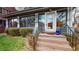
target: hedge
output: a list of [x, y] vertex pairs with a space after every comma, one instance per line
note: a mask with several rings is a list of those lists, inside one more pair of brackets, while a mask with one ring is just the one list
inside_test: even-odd
[[27, 34], [32, 33], [32, 29], [30, 28], [20, 28], [20, 31], [19, 29], [21, 36], [25, 37]]
[[5, 32], [7, 34], [9, 34], [8, 31], [10, 29], [5, 29], [4, 33]]
[[32, 28], [7, 28], [9, 29], [5, 29], [5, 33], [9, 34], [7, 35], [16, 36], [21, 36], [25, 37], [27, 34], [32, 33]]
[[20, 35], [19, 30], [19, 28], [9, 28], [7, 32], [9, 32], [7, 34], [14, 36], [19, 36]]

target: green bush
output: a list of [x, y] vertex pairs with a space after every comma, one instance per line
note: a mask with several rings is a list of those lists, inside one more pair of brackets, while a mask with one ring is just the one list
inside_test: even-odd
[[76, 45], [76, 50], [79, 51], [79, 43], [77, 44]]
[[5, 32], [7, 35], [8, 33], [8, 29], [5, 29], [4, 33]]
[[32, 33], [32, 29], [30, 28], [20, 28], [20, 31], [19, 29], [21, 36], [25, 37], [27, 34]]
[[19, 32], [19, 28], [9, 28], [8, 30], [8, 34], [14, 36], [19, 36], [20, 34]]
[[20, 31], [19, 29], [21, 36], [25, 37], [27, 34], [27, 28], [20, 28]]
[[27, 34], [30, 33], [34, 32], [33, 31], [32, 28], [27, 28]]
[[32, 33], [32, 29], [30, 28], [7, 28], [9, 29], [5, 29], [5, 33], [9, 34], [7, 35], [16, 36], [20, 36], [20, 35], [24, 37], [28, 34], [31, 33]]

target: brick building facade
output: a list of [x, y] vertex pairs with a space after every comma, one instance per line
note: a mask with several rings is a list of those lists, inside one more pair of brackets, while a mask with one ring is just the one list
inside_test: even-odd
[[2, 15], [9, 14], [15, 12], [17, 10], [13, 7], [0, 7], [0, 28], [0, 32], [3, 32], [5, 28], [6, 24], [6, 19], [2, 17], [1, 16]]

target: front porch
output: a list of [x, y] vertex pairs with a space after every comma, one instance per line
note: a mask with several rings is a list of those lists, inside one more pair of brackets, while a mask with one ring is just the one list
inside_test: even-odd
[[[55, 41], [53, 43], [57, 40], [57, 42], [61, 42], [60, 46], [62, 46], [63, 45], [63, 48], [58, 46], [59, 45], [59, 43], [56, 43], [56, 45], [52, 44], [51, 45], [54, 45], [54, 47], [57, 50], [57, 49], [59, 50], [66, 50], [66, 48], [65, 49], [63, 43], [65, 41], [67, 44], [66, 46], [68, 46], [69, 48], [68, 50], [76, 50], [76, 43], [77, 43], [77, 39], [79, 38], [75, 35], [75, 32], [74, 32], [74, 27], [73, 27], [74, 19], [73, 19], [73, 10], [71, 10], [71, 8], [69, 9], [68, 8], [39, 8], [34, 10], [29, 10], [29, 11], [26, 10], [26, 11], [20, 11], [18, 13], [13, 13], [14, 14], [6, 15], [4, 17], [8, 19], [6, 20], [6, 28], [12, 28], [12, 27], [16, 27], [16, 28], [24, 27], [27, 28], [29, 27], [33, 29], [33, 33], [32, 34], [35, 37], [37, 36], [38, 38], [37, 39], [38, 40], [36, 43], [39, 41], [40, 33], [47, 33], [48, 34], [49, 33], [50, 34], [51, 33], [51, 35], [50, 36], [52, 35], [52, 37], [55, 35], [56, 35], [55, 38], [52, 38], [51, 40], [50, 37], [48, 36], [48, 39], [50, 39], [50, 40], [48, 41], [50, 43], [49, 41], [53, 40], [54, 39]], [[67, 35], [70, 35], [70, 39], [69, 40], [71, 41], [71, 46], [70, 46], [70, 44], [68, 43], [68, 41], [67, 41]], [[61, 35], [61, 36], [65, 36], [65, 38], [63, 39], [56, 36], [60, 36]], [[35, 44], [35, 41], [33, 41], [34, 39], [32, 40], [33, 42], [32, 42], [34, 46], [35, 49], [36, 45], [34, 45]], [[45, 41], [47, 39], [47, 37], [43, 39]], [[56, 47], [62, 48], [62, 49], [58, 49], [58, 48], [56, 48]], [[73, 45], [73, 47], [71, 49], [71, 46]], [[74, 41], [73, 40], [72, 38], [74, 37]], [[63, 42], [60, 41], [65, 40]], [[49, 50], [52, 50], [52, 49], [49, 49]], [[73, 44], [72, 42], [74, 42]], [[39, 50], [39, 49], [36, 49]], [[38, 35], [38, 36], [37, 35]], [[43, 38], [43, 37], [42, 38]], [[41, 45], [41, 44], [40, 45]], [[57, 45], [57, 46], [56, 46]], [[56, 47], [55, 47], [56, 46]], [[47, 49], [47, 48], [46, 48]], [[73, 49], [72, 49], [73, 48]]]
[[36, 27], [38, 27], [40, 32], [54, 33], [55, 33], [60, 30], [63, 26], [64, 22], [66, 25], [67, 21], [67, 8], [43, 8], [43, 10], [39, 9], [40, 10], [36, 10], [32, 12], [28, 12], [31, 14], [26, 13], [26, 15], [24, 12], [25, 15], [22, 14], [24, 13], [18, 14], [17, 16], [17, 14], [5, 16], [7, 18], [6, 21], [6, 28], [17, 27], [15, 28], [25, 27], [29, 27], [35, 30]]

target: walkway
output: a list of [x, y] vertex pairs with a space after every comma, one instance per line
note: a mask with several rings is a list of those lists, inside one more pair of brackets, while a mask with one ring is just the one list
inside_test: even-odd
[[38, 51], [72, 51], [72, 49], [69, 44], [68, 41], [67, 41], [65, 36], [61, 35], [54, 35], [43, 33], [41, 33], [38, 38], [36, 49]]

